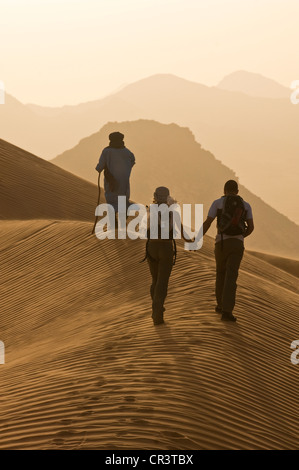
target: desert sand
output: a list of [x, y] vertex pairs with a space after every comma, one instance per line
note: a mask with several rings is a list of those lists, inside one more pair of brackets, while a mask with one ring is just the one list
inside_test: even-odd
[[[246, 252], [239, 279], [236, 312], [237, 324], [224, 324], [214, 310], [214, 277], [213, 240], [205, 236], [203, 249], [195, 253], [187, 253], [178, 243], [178, 258], [171, 277], [165, 315], [166, 324], [155, 328], [151, 319], [149, 292], [150, 277], [146, 263], [139, 263], [144, 254], [144, 240], [100, 240], [90, 234], [93, 220], [88, 221], [92, 197], [96, 200], [96, 187], [52, 165], [27, 154], [2, 141], [0, 151], [2, 167], [7, 166], [7, 175], [22, 174], [18, 164], [25, 158], [31, 162], [32, 188], [43, 171], [44, 179], [37, 196], [26, 186], [23, 191], [36, 201], [36, 216], [31, 200], [22, 199], [22, 191], [16, 201], [15, 181], [11, 178], [1, 205], [0, 238], [1, 243], [0, 336], [6, 347], [5, 364], [0, 366], [2, 399], [0, 405], [0, 449], [294, 449], [298, 447], [298, 367], [290, 363], [291, 342], [299, 338], [298, 319], [299, 295], [298, 278]], [[58, 189], [63, 181], [64, 196], [55, 204]], [[17, 212], [18, 202], [23, 204], [22, 216]], [[81, 200], [80, 210], [70, 210]], [[14, 215], [9, 217], [11, 203]], [[40, 207], [44, 207], [44, 218], [40, 212]]]

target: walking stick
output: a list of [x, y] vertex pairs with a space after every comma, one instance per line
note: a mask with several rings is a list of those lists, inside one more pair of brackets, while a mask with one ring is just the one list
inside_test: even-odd
[[[100, 174], [99, 172], [98, 179], [98, 196], [97, 207], [100, 203], [100, 196], [101, 192], [100, 183]], [[95, 219], [94, 225], [92, 230], [92, 234], [96, 233], [95, 232], [96, 225], [98, 220], [98, 216], [96, 216]]]

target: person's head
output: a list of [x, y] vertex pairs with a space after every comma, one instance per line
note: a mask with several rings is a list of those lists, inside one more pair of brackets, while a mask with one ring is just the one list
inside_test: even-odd
[[232, 194], [237, 195], [239, 191], [238, 187], [238, 183], [234, 180], [229, 180], [225, 183], [224, 188], [224, 195], [227, 195]]
[[122, 148], [125, 146], [124, 143], [123, 138], [124, 140], [124, 136], [122, 133], [118, 132], [113, 132], [109, 134], [109, 146], [115, 148]]
[[153, 202], [156, 204], [162, 204], [164, 203], [170, 206], [171, 205], [176, 203], [176, 201], [170, 196], [170, 192], [168, 188], [163, 186], [156, 188], [156, 189], [153, 196]]

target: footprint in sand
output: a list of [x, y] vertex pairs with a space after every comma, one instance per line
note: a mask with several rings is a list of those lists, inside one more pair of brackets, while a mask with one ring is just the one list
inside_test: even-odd
[[142, 426], [149, 425], [149, 422], [147, 420], [136, 418], [131, 418], [132, 423], [134, 423], [134, 424]]
[[100, 377], [96, 383], [96, 386], [99, 387], [100, 387], [106, 384], [106, 381], [104, 377]]
[[92, 410], [92, 405], [82, 405], [82, 404], [77, 407], [79, 410], [89, 411]]
[[143, 408], [139, 408], [138, 407], [137, 412], [142, 413], [146, 413], [153, 412], [154, 410], [154, 408], [152, 407], [141, 407]]
[[99, 397], [95, 396], [91, 397], [89, 397], [88, 400], [91, 401], [95, 402], [99, 401]]
[[171, 375], [172, 371], [171, 373], [171, 370], [167, 369], [161, 369], [163, 370], [158, 370], [157, 369], [156, 374], [167, 375]]
[[60, 439], [68, 438], [73, 437], [81, 434], [77, 432], [70, 429], [66, 429], [68, 430], [62, 430], [57, 433], [56, 434], [57, 438]]
[[117, 420], [119, 421], [117, 422], [121, 423], [125, 423], [126, 422], [126, 418], [121, 418]]
[[105, 361], [113, 361], [117, 359], [116, 356], [106, 356], [105, 359]]
[[69, 425], [73, 423], [73, 420], [71, 419], [62, 419], [61, 418], [60, 423], [64, 425]]
[[113, 385], [111, 386], [112, 390], [112, 391], [119, 390], [123, 389], [124, 387], [121, 385]]
[[156, 388], [149, 390], [153, 393], [166, 393], [166, 389], [162, 388]]
[[135, 407], [130, 406], [126, 405], [122, 405], [117, 408], [121, 411], [132, 411], [134, 410], [135, 412]]
[[94, 413], [92, 410], [87, 410], [89, 411], [85, 411], [81, 413], [81, 416], [89, 416]]
[[132, 336], [130, 335], [124, 335], [126, 336], [122, 336], [121, 340], [131, 340], [132, 338]]
[[193, 345], [200, 345], [204, 342], [202, 340], [198, 339], [193, 339], [195, 340], [190, 340], [190, 344]]
[[56, 438], [55, 437], [52, 441], [53, 444], [58, 445], [63, 445], [65, 441], [62, 439]]
[[142, 381], [146, 383], [160, 383], [160, 380], [156, 379], [158, 378], [152, 377], [147, 377], [149, 378], [144, 378]]
[[179, 438], [184, 438], [186, 437], [181, 434], [174, 431], [162, 431], [161, 434], [166, 437]]
[[127, 402], [135, 402], [136, 400], [134, 396], [127, 396], [123, 398], [125, 399], [124, 400]]
[[67, 395], [70, 396], [74, 396], [79, 394], [80, 393], [76, 390], [75, 390], [68, 392]]

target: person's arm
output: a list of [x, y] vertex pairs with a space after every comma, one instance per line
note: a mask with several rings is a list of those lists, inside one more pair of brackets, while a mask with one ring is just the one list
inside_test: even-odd
[[209, 229], [212, 223], [215, 218], [215, 217], [208, 216], [204, 223], [203, 224], [203, 235], [205, 235], [205, 234]]
[[254, 224], [253, 220], [252, 209], [249, 203], [246, 203], [246, 222], [247, 226], [245, 230], [244, 237], [244, 238], [247, 237], [253, 232], [254, 228]]
[[104, 150], [103, 151], [101, 155], [98, 163], [95, 169], [100, 173], [105, 169], [106, 163], [106, 154]]
[[203, 224], [203, 237], [209, 229], [214, 219], [216, 218], [218, 209], [218, 200], [215, 200], [212, 204], [208, 212], [207, 218]]
[[184, 241], [189, 243], [191, 243], [189, 242], [194, 243], [195, 239], [194, 236], [192, 239], [190, 238], [185, 237], [184, 233], [184, 229], [182, 223], [181, 226], [181, 235]]
[[132, 167], [134, 166], [136, 162], [134, 154], [132, 153], [131, 163]]
[[253, 232], [254, 228], [254, 224], [253, 219], [248, 219], [246, 220], [247, 226], [244, 234], [244, 238], [247, 237]]

